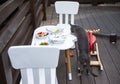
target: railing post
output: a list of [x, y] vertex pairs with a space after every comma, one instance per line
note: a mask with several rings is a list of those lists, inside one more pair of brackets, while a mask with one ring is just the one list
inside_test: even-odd
[[33, 28], [36, 28], [37, 27], [35, 18], [34, 5], [34, 0], [30, 0], [30, 10], [32, 15], [31, 19], [32, 17]]
[[45, 2], [47, 1], [45, 0], [43, 0], [43, 14], [44, 12], [43, 20], [46, 20], [46, 6], [47, 6]]

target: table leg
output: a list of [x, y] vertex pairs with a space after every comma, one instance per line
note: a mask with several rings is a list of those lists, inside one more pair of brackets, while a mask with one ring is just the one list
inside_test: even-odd
[[65, 52], [67, 59], [67, 66], [68, 76], [69, 80], [72, 80], [72, 76], [71, 67], [70, 57], [70, 53], [69, 50], [66, 50]]

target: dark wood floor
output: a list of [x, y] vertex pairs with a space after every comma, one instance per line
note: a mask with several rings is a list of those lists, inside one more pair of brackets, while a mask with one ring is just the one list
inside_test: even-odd
[[[59, 63], [57, 70], [57, 72], [58, 80], [59, 84], [120, 84], [120, 39], [117, 40], [117, 44], [114, 45], [109, 42], [109, 37], [99, 37], [98, 35], [97, 40], [97, 41], [99, 48], [99, 52], [100, 56], [104, 69], [103, 71], [100, 71], [98, 67], [93, 67], [93, 71], [98, 74], [98, 77], [94, 77], [90, 75], [88, 76], [84, 74], [81, 79], [77, 76], [76, 63], [76, 56], [72, 57], [71, 58], [72, 68], [72, 72], [73, 80], [71, 81], [68, 80], [67, 73], [66, 65], [65, 60], [64, 51], [61, 51], [61, 53]], [[100, 29], [100, 33], [108, 34], [113, 33], [115, 33], [120, 36], [120, 5], [119, 7], [113, 6], [99, 6], [95, 7], [91, 6], [80, 6], [79, 13], [79, 14], [75, 16], [75, 24], [77, 24], [86, 29]], [[55, 12], [54, 6], [52, 6], [47, 8], [47, 21], [42, 22], [41, 26], [42, 25], [52, 25], [50, 24], [56, 25], [58, 21], [58, 18], [56, 13]]]

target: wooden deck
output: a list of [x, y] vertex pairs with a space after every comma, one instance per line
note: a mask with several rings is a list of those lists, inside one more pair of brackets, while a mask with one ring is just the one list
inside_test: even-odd
[[[58, 80], [59, 84], [120, 84], [120, 39], [117, 40], [117, 44], [114, 45], [109, 42], [109, 37], [106, 38], [102, 37], [97, 37], [97, 41], [99, 48], [100, 57], [103, 65], [104, 70], [102, 71], [100, 71], [98, 67], [93, 67], [93, 71], [99, 75], [98, 77], [94, 77], [90, 75], [88, 76], [84, 74], [83, 76], [82, 74], [82, 78], [80, 78], [77, 76], [77, 72], [76, 67], [77, 69], [76, 62], [76, 56], [72, 57], [71, 56], [72, 70], [72, 74], [73, 78], [72, 81], [69, 81], [67, 75], [66, 63], [65, 60], [64, 51], [61, 51], [59, 63], [57, 70], [57, 72]], [[77, 24], [86, 29], [97, 29], [99, 28], [101, 30], [100, 33], [108, 34], [113, 33], [115, 33], [120, 36], [120, 6], [100, 6], [94, 7], [96, 6], [81, 6], [80, 5], [79, 14], [75, 16], [75, 24]], [[52, 6], [47, 8], [47, 21], [43, 21], [41, 25], [56, 25], [58, 22], [58, 18], [56, 13], [55, 12], [54, 6]]]

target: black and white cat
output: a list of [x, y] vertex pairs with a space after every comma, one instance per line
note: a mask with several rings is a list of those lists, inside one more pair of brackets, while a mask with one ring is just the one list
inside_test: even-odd
[[81, 27], [77, 25], [71, 25], [71, 31], [77, 38], [77, 46], [76, 46], [78, 50], [77, 51], [78, 55], [78, 59], [80, 62], [80, 72], [79, 72], [81, 75], [81, 71], [85, 70], [86, 69], [88, 75], [89, 71], [91, 75], [92, 74], [95, 78], [97, 75], [92, 72], [90, 65], [90, 48], [88, 38], [87, 32]]

